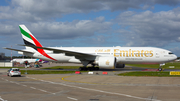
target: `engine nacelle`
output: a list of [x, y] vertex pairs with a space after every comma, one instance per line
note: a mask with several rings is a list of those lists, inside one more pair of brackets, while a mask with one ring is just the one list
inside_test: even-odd
[[99, 57], [98, 61], [96, 61], [96, 64], [100, 65], [99, 66], [99, 68], [105, 68], [112, 69], [116, 68], [116, 58], [114, 57]]
[[125, 64], [116, 64], [116, 68], [124, 68], [125, 66]]

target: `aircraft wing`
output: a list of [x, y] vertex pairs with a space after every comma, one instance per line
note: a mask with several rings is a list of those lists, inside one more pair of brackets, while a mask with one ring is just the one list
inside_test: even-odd
[[6, 49], [16, 51], [24, 52], [33, 54], [34, 52], [27, 51], [23, 50], [16, 49], [8, 48], [4, 47], [4, 49]]
[[91, 58], [93, 58], [94, 59], [97, 55], [85, 53], [76, 51], [61, 49], [53, 48], [45, 47], [41, 47], [26, 45], [19, 45], [22, 46], [28, 46], [29, 47], [43, 49], [53, 51], [55, 53], [65, 53], [66, 56], [75, 56], [75, 58], [77, 58], [81, 60], [85, 60], [83, 59], [87, 60]]

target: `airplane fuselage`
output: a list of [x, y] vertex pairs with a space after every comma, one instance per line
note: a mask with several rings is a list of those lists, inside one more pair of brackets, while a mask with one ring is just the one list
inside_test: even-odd
[[[151, 47], [51, 47], [49, 48], [59, 49], [63, 49], [78, 52], [89, 53], [87, 54], [97, 55], [97, 57], [95, 59], [96, 61], [98, 57], [116, 57], [116, 63], [127, 64], [125, 63], [140, 64], [157, 64], [169, 62], [176, 59], [178, 57], [169, 51], [164, 49]], [[53, 60], [37, 52], [34, 54], [23, 54], [26, 55], [30, 55], [34, 57], [49, 61], [53, 61], [65, 63], [81, 63], [81, 61], [73, 56], [68, 56], [64, 54], [66, 53], [54, 53], [53, 51], [45, 50], [46, 53], [50, 56], [56, 60]]]

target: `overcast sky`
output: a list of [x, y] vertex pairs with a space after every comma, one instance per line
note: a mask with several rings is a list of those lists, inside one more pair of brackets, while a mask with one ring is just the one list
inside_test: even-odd
[[[26, 26], [41, 43], [44, 46], [83, 47], [102, 46], [102, 47], [123, 46], [128, 46], [132, 47], [136, 46], [149, 47], [157, 47], [166, 49], [170, 50], [178, 56], [180, 56], [180, 0], [0, 0], [0, 47], [24, 48], [25, 47], [16, 46], [16, 44], [23, 44], [23, 42], [18, 25], [22, 24], [26, 25]], [[1, 52], [5, 53], [6, 56], [10, 56], [12, 52], [1, 48]], [[13, 55], [18, 55], [18, 52], [13, 52]]]

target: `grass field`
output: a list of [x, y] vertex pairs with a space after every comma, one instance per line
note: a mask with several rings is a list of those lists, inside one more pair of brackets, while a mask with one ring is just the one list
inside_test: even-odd
[[81, 66], [53, 66], [55, 67], [51, 67], [43, 68], [44, 69], [77, 69]]
[[180, 77], [180, 75], [170, 75], [170, 73], [168, 72], [148, 72], [139, 71], [135, 72], [130, 72], [118, 74], [118, 76], [146, 76], [159, 77]]
[[[157, 68], [155, 69], [159, 68], [159, 64], [127, 64], [125, 65], [137, 67], [150, 68]], [[77, 69], [80, 67], [78, 66], [56, 66], [54, 67], [48, 67], [43, 69]], [[168, 69], [169, 69], [169, 66], [173, 66], [175, 67], [170, 69], [180, 69], [180, 62], [174, 62], [172, 63], [166, 63], [165, 66], [164, 66], [161, 68]]]
[[[157, 68], [155, 69], [159, 68], [159, 64], [126, 64], [126, 66], [143, 67], [141, 68]], [[180, 62], [174, 62], [172, 63], [166, 63], [165, 66], [161, 67], [164, 69], [180, 69]], [[51, 67], [43, 68], [44, 69], [77, 69], [80, 67], [78, 66], [53, 66], [55, 67]], [[13, 68], [11, 67], [0, 67], [0, 69], [6, 69]], [[20, 68], [21, 69], [26, 67], [13, 67], [14, 68]], [[174, 68], [168, 68], [171, 67], [174, 66]]]
[[55, 67], [51, 67], [43, 68], [44, 69], [79, 69], [80, 66], [53, 66]]
[[[75, 71], [53, 71], [39, 70], [27, 70], [27, 73], [30, 74], [66, 74], [75, 73]], [[25, 74], [26, 70], [21, 70], [21, 74]], [[83, 70], [83, 72], [84, 72], [84, 71]]]
[[[167, 69], [180, 69], [180, 62], [174, 62], [170, 63], [166, 63], [162, 68]], [[159, 64], [127, 64], [125, 65], [137, 67], [152, 68], [159, 68]], [[174, 68], [169, 68], [170, 66], [174, 66]]]

